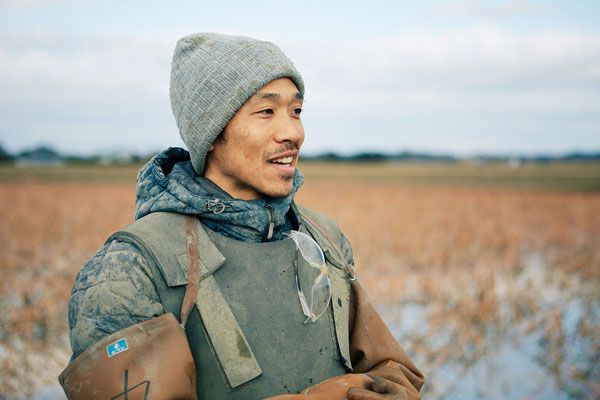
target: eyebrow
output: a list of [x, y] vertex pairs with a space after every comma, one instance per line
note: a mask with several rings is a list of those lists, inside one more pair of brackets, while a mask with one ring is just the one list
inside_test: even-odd
[[[281, 99], [281, 95], [279, 93], [267, 92], [259, 92], [254, 95], [253, 98], [258, 99], [268, 99], [277, 100]], [[299, 91], [294, 94], [293, 99], [298, 100], [303, 100], [303, 95]]]

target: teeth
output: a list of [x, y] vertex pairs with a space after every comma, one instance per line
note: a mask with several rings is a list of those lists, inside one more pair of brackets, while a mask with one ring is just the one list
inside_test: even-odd
[[271, 162], [274, 163], [285, 164], [289, 164], [292, 162], [293, 158], [294, 157], [288, 156], [290, 157], [285, 157], [277, 159], [272, 160]]

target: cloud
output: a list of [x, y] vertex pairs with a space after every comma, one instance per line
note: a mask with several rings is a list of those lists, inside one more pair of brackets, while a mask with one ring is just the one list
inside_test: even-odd
[[158, 87], [163, 87], [168, 73], [168, 64], [173, 45], [166, 40], [158, 38], [136, 37], [76, 37], [36, 33], [12, 35], [4, 33], [0, 35], [0, 71], [7, 84], [16, 83], [28, 87], [43, 85], [65, 88], [74, 88], [91, 89], [101, 87], [106, 88], [135, 87], [139, 90], [154, 91]]
[[308, 90], [306, 121], [309, 116], [318, 123], [311, 124], [311, 128], [321, 133], [306, 141], [312, 149], [326, 148], [350, 151], [362, 148], [408, 148], [448, 150], [458, 153], [481, 151], [557, 151], [576, 148], [583, 149], [600, 148], [600, 136], [593, 136], [600, 128], [600, 35], [584, 32], [552, 30], [533, 33], [515, 33], [490, 25], [481, 25], [465, 29], [437, 32], [417, 32], [350, 43], [303, 43], [288, 46], [300, 70], [304, 72]]
[[535, 16], [551, 14], [554, 10], [550, 5], [546, 4], [533, 3], [521, 0], [507, 1], [494, 4], [489, 2], [485, 3], [477, 0], [459, 0], [457, 1], [447, 1], [435, 7], [434, 10], [443, 15], [458, 17], [493, 18], [500, 18], [518, 16]]
[[[600, 139], [593, 139], [591, 132], [598, 131], [600, 121], [600, 34], [577, 31], [551, 30], [529, 33], [514, 33], [489, 24], [460, 29], [403, 33], [392, 37], [373, 37], [351, 42], [321, 40], [317, 42], [301, 40], [278, 43], [303, 73], [307, 86], [305, 123], [317, 134], [307, 140], [308, 148], [356, 150], [377, 143], [387, 143], [382, 148], [397, 147], [476, 149], [494, 148], [511, 136], [510, 148], [559, 147], [600, 145]], [[171, 53], [179, 34], [110, 37], [57, 35], [38, 32], [26, 34], [0, 33], [0, 141], [12, 149], [32, 145], [46, 135], [65, 149], [92, 151], [96, 149], [123, 145], [133, 148], [170, 145], [177, 136], [169, 105], [168, 88]], [[460, 145], [444, 143], [441, 133], [456, 138]], [[413, 133], [399, 138], [395, 131]]]
[[168, 135], [173, 133], [168, 93], [170, 70], [170, 60], [174, 42], [164, 37], [109, 37], [55, 35], [39, 32], [15, 35], [4, 33], [0, 35], [0, 85], [4, 88], [0, 93], [0, 141], [13, 150], [35, 145], [40, 142], [50, 143], [65, 151], [82, 151], [88, 153], [125, 144], [128, 148], [148, 150], [159, 148], [169, 140]]
[[[348, 44], [325, 43], [290, 46], [310, 82], [314, 84], [328, 104], [332, 104], [337, 92], [343, 91], [344, 95], [340, 101], [347, 105], [366, 101], [374, 105], [409, 97], [429, 103], [437, 96], [444, 98], [457, 95], [485, 98], [491, 95], [517, 99], [541, 93], [570, 93], [574, 97], [592, 91], [600, 83], [598, 71], [600, 67], [600, 35], [565, 31], [549, 31], [531, 34], [514, 34], [492, 26], [479, 26], [467, 30], [436, 33], [415, 33]], [[565, 109], [571, 108], [573, 104], [565, 103]], [[509, 100], [504, 107], [512, 107]]]
[[54, 6], [55, 5], [67, 2], [67, 0], [0, 0], [0, 8], [9, 9], [24, 9], [29, 10], [42, 7]]

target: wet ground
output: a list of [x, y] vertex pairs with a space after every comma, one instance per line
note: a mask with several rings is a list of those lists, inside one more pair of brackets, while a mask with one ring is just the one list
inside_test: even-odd
[[[378, 309], [396, 336], [426, 375], [428, 381], [423, 389], [423, 397], [429, 399], [538, 399], [543, 400], [600, 399], [600, 338], [598, 328], [600, 321], [600, 299], [597, 295], [598, 290], [593, 282], [584, 282], [562, 273], [550, 274], [534, 262], [518, 275], [510, 278], [497, 278], [494, 285], [499, 305], [498, 312], [502, 314], [483, 330], [484, 335], [477, 345], [460, 342], [460, 324], [454, 324], [451, 316], [445, 320], [447, 324], [432, 325], [430, 316], [435, 314], [435, 304], [406, 303], [399, 305], [379, 305]], [[519, 307], [518, 297], [511, 299], [506, 288], [510, 286], [513, 293], [525, 290], [537, 300], [535, 315], [518, 320], [511, 317], [512, 308]], [[439, 352], [451, 350], [445, 358], [436, 357], [436, 348]], [[464, 318], [457, 309], [457, 320]]]

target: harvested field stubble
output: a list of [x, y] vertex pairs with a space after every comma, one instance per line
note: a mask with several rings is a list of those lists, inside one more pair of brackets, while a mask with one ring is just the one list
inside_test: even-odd
[[[426, 371], [430, 380], [425, 390], [427, 398], [472, 398], [477, 395], [486, 398], [548, 398], [591, 398], [597, 394], [600, 376], [600, 195], [594, 194], [560, 193], [495, 189], [406, 187], [394, 185], [342, 182], [316, 182], [298, 195], [302, 202], [336, 218], [353, 245], [357, 267], [363, 281], [403, 344]], [[506, 367], [515, 369], [514, 374], [496, 365], [481, 365], [486, 359], [496, 363], [502, 352], [527, 354], [532, 364], [524, 376], [515, 378], [524, 368], [509, 363]], [[469, 391], [460, 386], [464, 376], [483, 369], [489, 370], [489, 379], [473, 379], [475, 388]], [[556, 387], [543, 389], [549, 382]], [[520, 379], [530, 381], [521, 387]], [[537, 379], [535, 372], [547, 376]], [[515, 357], [513, 364], [522, 362]]]
[[[352, 243], [360, 277], [399, 339], [428, 375], [427, 398], [446, 398], [464, 377], [446, 371], [469, 371], [508, 342], [531, 346], [524, 338], [532, 338], [535, 349], [531, 363], [544, 370], [556, 385], [551, 390], [580, 398], [592, 397], [598, 391], [600, 356], [600, 211], [600, 193], [521, 191], [506, 189], [407, 186], [393, 183], [327, 179], [311, 180], [309, 175], [296, 200], [335, 218]], [[0, 305], [4, 310], [0, 318], [0, 397], [7, 398], [29, 395], [45, 385], [52, 385], [69, 356], [66, 304], [76, 272], [112, 232], [133, 220], [134, 184], [109, 183], [81, 184], [31, 182], [0, 183], [1, 255]]]
[[21, 184], [3, 184], [0, 188], [0, 239], [3, 248], [0, 258], [2, 277], [0, 281], [0, 306], [5, 310], [0, 316], [0, 398], [12, 398], [19, 394], [28, 395], [42, 386], [56, 383], [57, 375], [68, 360], [69, 347], [66, 305], [75, 275], [84, 262], [102, 245], [103, 239], [118, 227], [128, 223], [133, 215], [134, 189], [129, 185], [82, 185], [25, 183]]

